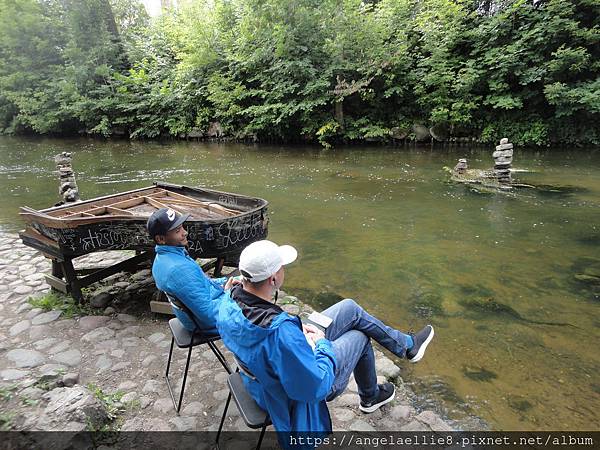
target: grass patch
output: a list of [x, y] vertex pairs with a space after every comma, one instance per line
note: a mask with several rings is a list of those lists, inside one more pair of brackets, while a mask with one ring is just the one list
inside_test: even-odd
[[49, 391], [53, 389], [56, 385], [56, 381], [55, 380], [45, 379], [41, 379], [34, 383], [34, 387], [38, 388], [45, 391]]
[[14, 413], [7, 413], [3, 412], [1, 413], [0, 414], [0, 431], [9, 431], [12, 427], [12, 421], [14, 417]]
[[103, 405], [106, 409], [109, 420], [112, 421], [125, 411], [125, 407], [120, 401], [124, 394], [124, 392], [119, 391], [109, 394], [103, 391], [100, 387], [93, 384], [94, 383], [90, 383], [86, 386], [93, 394]]
[[17, 387], [16, 383], [8, 386], [0, 387], [0, 397], [3, 401], [7, 401], [11, 399], [13, 394], [13, 392]]
[[141, 404], [140, 400], [136, 399], [129, 402], [127, 402], [124, 404], [127, 410], [127, 411], [131, 412], [142, 409], [141, 408]]
[[93, 308], [88, 304], [79, 304], [71, 297], [60, 293], [50, 292], [41, 297], [30, 297], [27, 302], [36, 308], [40, 308], [46, 311], [55, 310], [63, 310], [63, 318], [71, 318], [77, 316], [102, 314], [102, 310]]
[[22, 396], [21, 399], [21, 404], [25, 406], [36, 406], [39, 402], [38, 400], [34, 399], [32, 399], [26, 396]]

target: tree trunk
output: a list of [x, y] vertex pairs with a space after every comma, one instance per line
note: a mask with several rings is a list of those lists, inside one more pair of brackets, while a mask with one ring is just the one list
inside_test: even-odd
[[334, 102], [335, 108], [335, 118], [338, 123], [339, 124], [342, 131], [344, 130], [344, 121], [343, 102], [343, 98], [342, 100], [338, 100]]

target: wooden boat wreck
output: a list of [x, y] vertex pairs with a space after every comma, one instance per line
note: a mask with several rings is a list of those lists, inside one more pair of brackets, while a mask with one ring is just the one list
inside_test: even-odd
[[192, 216], [184, 223], [188, 233], [189, 251], [194, 258], [217, 258], [221, 265], [225, 260], [236, 262], [243, 248], [252, 242], [266, 238], [268, 231], [267, 200], [207, 189], [155, 182], [153, 186], [40, 210], [25, 207], [21, 207], [20, 214], [26, 223], [26, 229], [19, 234], [25, 244], [38, 250], [53, 261], [53, 274], [46, 279], [56, 289], [72, 292], [74, 297], [81, 297], [80, 288], [126, 268], [126, 264], [79, 279], [71, 261], [73, 258], [94, 252], [110, 250], [135, 250], [139, 254], [129, 260], [133, 265], [150, 258], [155, 244], [148, 234], [146, 228], [147, 219], [157, 209], [167, 207]]
[[143, 250], [155, 246], [146, 230], [147, 219], [156, 210], [164, 207], [171, 208], [181, 213], [192, 214], [185, 224], [188, 232], [189, 251], [198, 257], [215, 257], [238, 253], [249, 243], [267, 237], [267, 202], [261, 199], [205, 189], [157, 183], [154, 186], [37, 211], [28, 207], [22, 207], [20, 214], [33, 232], [51, 240], [64, 255], [77, 256], [95, 251], [128, 249]]

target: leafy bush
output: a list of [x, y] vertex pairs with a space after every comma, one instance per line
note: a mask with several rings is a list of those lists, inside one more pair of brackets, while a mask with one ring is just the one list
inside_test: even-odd
[[598, 0], [509, 0], [501, 2], [453, 0], [382, 0], [375, 2], [356, 0], [191, 0], [150, 21], [139, 0], [0, 0], [0, 133], [123, 135], [132, 138], [183, 137], [205, 133], [217, 121], [225, 136], [263, 141], [312, 141], [328, 147], [340, 142], [388, 141], [390, 129], [411, 118], [415, 122], [449, 131], [448, 136], [472, 136], [492, 143], [501, 135], [520, 145], [545, 145], [552, 143], [598, 144], [600, 131], [600, 65], [597, 21], [600, 11]]

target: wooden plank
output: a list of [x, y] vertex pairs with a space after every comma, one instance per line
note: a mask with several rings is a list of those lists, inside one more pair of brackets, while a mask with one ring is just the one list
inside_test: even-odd
[[52, 287], [54, 289], [60, 292], [62, 292], [66, 294], [69, 292], [67, 283], [63, 280], [59, 278], [49, 274], [44, 274], [46, 283]]
[[22, 240], [25, 237], [38, 241], [39, 243], [52, 248], [57, 249], [59, 248], [57, 242], [43, 235], [36, 230], [28, 226], [23, 232], [19, 233]]
[[56, 207], [49, 208], [38, 211], [44, 214], [54, 217], [58, 217], [68, 212], [79, 212], [96, 207], [108, 205], [129, 199], [140, 194], [150, 194], [157, 192], [164, 191], [164, 189], [155, 187], [146, 187], [127, 192], [100, 197], [92, 199], [72, 205], [63, 205]]
[[141, 196], [136, 196], [136, 197], [121, 201], [118, 202], [114, 202], [104, 206], [109, 206], [115, 208], [127, 209], [127, 208], [145, 203], [145, 198], [147, 197]]
[[198, 201], [186, 200], [176, 199], [168, 197], [151, 197], [159, 201], [164, 203], [168, 202], [169, 204], [184, 205], [199, 207], [204, 205], [203, 203]]
[[58, 243], [36, 232], [36, 234], [27, 234], [29, 231], [34, 232], [32, 228], [27, 228], [26, 231], [19, 234], [24, 244], [37, 250], [43, 254], [44, 256], [62, 261], [63, 257], [62, 253], [58, 245]]
[[154, 300], [150, 301], [150, 307], [151, 311], [157, 313], [170, 315], [174, 315], [170, 303], [162, 301], [157, 301]]
[[[230, 215], [239, 215], [240, 211], [230, 209], [223, 206], [216, 202], [210, 202], [202, 201], [195, 199], [194, 200], [206, 207], [210, 211], [211, 206], [221, 212], [227, 213]], [[187, 196], [170, 191], [166, 191], [168, 196], [178, 198], [182, 200], [188, 200], [193, 197]]]
[[111, 206], [107, 206], [106, 209], [109, 212], [119, 214], [130, 215], [134, 216], [135, 214], [130, 211], [125, 210]]
[[157, 191], [149, 194], [145, 194], [144, 196], [148, 197], [152, 197], [164, 195], [167, 191], [164, 189], [157, 189]]
[[93, 216], [97, 216], [104, 215], [106, 212], [106, 206], [100, 206], [86, 211], [87, 213]]
[[146, 201], [153, 206], [154, 206], [160, 209], [161, 208], [170, 208], [179, 212], [185, 214], [189, 213], [189, 211], [183, 208], [174, 206], [166, 205], [155, 199], [150, 197], [145, 197]]
[[201, 266], [201, 270], [202, 268], [203, 272], [207, 272], [208, 271], [216, 266], [217, 260], [216, 258], [215, 258], [210, 261], [202, 265]]
[[239, 214], [239, 211], [235, 211], [225, 207], [217, 203], [209, 203], [207, 206], [208, 209], [215, 209], [222, 213], [230, 216], [234, 216]]
[[130, 271], [136, 268], [142, 262], [150, 258], [153, 252], [143, 252], [138, 255], [108, 267], [100, 269], [84, 277], [79, 279], [79, 286], [84, 287], [101, 280], [109, 276], [122, 271]]
[[166, 207], [171, 208], [180, 212], [192, 214], [193, 218], [201, 220], [206, 219], [214, 220], [215, 219], [222, 219], [228, 215], [218, 212], [212, 211], [204, 205], [197, 203], [184, 203], [179, 201], [175, 202], [171, 199], [162, 197], [158, 201]]
[[76, 268], [75, 271], [78, 276], [83, 276], [91, 274], [96, 272], [105, 268], [106, 267], [90, 267], [88, 268]]

